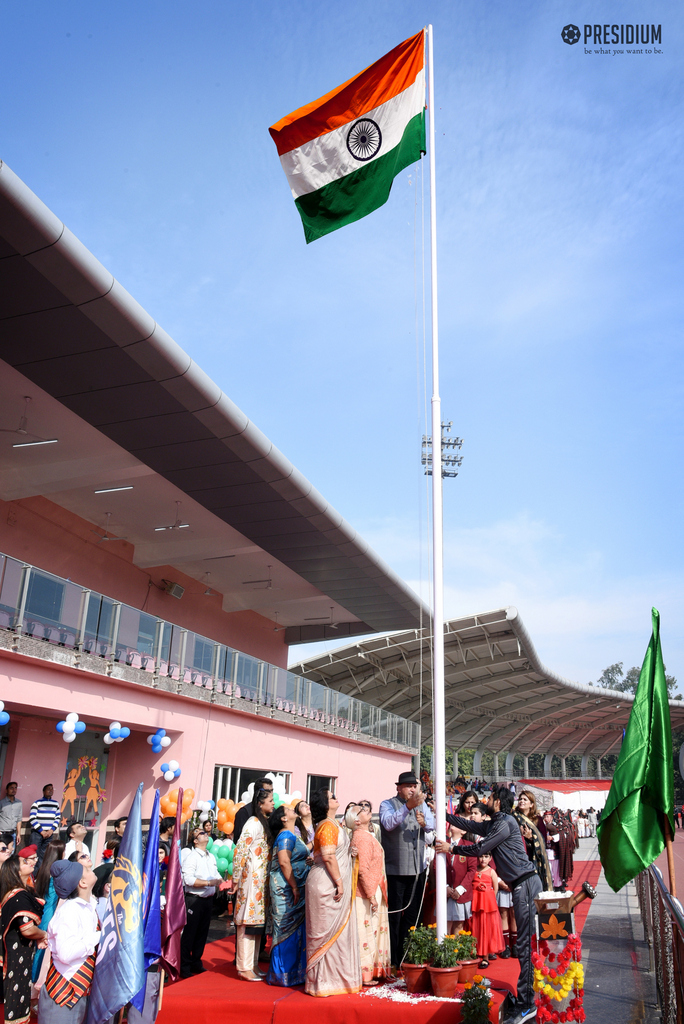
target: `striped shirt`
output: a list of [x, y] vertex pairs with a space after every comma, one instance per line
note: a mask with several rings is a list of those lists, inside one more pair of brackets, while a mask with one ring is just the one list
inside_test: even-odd
[[56, 831], [59, 827], [61, 815], [59, 803], [53, 799], [40, 798], [35, 801], [30, 808], [29, 817], [30, 824], [33, 831], [40, 832], [44, 829], [49, 829]]

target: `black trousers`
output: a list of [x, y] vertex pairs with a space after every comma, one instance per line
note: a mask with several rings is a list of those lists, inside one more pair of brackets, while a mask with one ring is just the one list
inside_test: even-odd
[[208, 898], [186, 893], [185, 898], [187, 917], [187, 923], [183, 930], [181, 938], [181, 974], [192, 973], [193, 968], [200, 963], [205, 947], [210, 925], [213, 906], [213, 895]]
[[516, 948], [520, 966], [520, 971], [517, 988], [518, 994], [514, 1004], [519, 1008], [527, 1008], [534, 1005], [535, 999], [533, 988], [533, 967], [531, 959], [532, 947], [532, 937], [535, 933], [535, 921], [536, 909], [535, 898], [542, 890], [542, 884], [539, 876], [535, 874], [515, 887], [512, 894], [517, 930]]
[[[417, 876], [413, 875], [387, 875], [390, 944], [391, 950], [391, 963], [398, 968], [402, 960], [405, 940], [411, 927], [417, 924], [425, 882], [425, 870]], [[406, 907], [402, 912], [397, 912]]]

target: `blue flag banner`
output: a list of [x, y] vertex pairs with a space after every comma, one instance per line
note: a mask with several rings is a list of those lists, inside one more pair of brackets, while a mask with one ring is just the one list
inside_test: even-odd
[[143, 890], [142, 861], [141, 799], [143, 787], [141, 782], [134, 798], [110, 882], [110, 892], [107, 902], [88, 1006], [87, 1024], [105, 1024], [144, 986], [145, 980], [142, 902]]
[[[160, 792], [156, 790], [150, 821], [147, 844], [143, 864], [142, 912], [144, 940], [144, 965], [146, 970], [161, 957], [161, 912], [160, 895], [159, 824]], [[145, 983], [131, 1001], [132, 1005], [142, 1013], [145, 999]]]

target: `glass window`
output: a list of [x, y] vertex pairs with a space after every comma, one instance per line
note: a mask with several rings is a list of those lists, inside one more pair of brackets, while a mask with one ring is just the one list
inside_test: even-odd
[[40, 619], [46, 619], [55, 624], [61, 621], [62, 606], [65, 588], [65, 584], [57, 578], [32, 570], [30, 577], [26, 605], [26, 617], [34, 616]]
[[337, 778], [328, 776], [308, 775], [307, 782], [307, 802], [310, 801], [311, 794], [320, 789], [327, 789], [335, 793]]
[[195, 636], [192, 667], [206, 674], [211, 674], [213, 662], [213, 658], [216, 644], [203, 640], [199, 637]]
[[236, 802], [247, 802], [243, 798], [250, 784], [270, 773], [277, 776], [283, 776], [285, 792], [289, 792], [291, 787], [291, 773], [279, 771], [275, 769], [247, 768], [224, 765], [216, 765], [214, 772], [214, 784], [213, 797], [214, 801], [221, 799], [232, 799]]

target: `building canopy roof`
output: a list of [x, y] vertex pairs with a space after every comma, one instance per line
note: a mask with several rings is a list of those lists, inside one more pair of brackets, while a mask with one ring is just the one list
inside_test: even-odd
[[[4, 482], [0, 494], [6, 501], [40, 493], [135, 545], [136, 564], [172, 564], [200, 580], [210, 571], [209, 583], [224, 595], [224, 609], [256, 608], [286, 627], [287, 644], [420, 625], [420, 599], [370, 548], [358, 534], [77, 239], [5, 164], [0, 163], [0, 249], [2, 293], [0, 325], [2, 429], [14, 427], [30, 395], [30, 430], [45, 437], [58, 437], [60, 444], [14, 450], [7, 432], [0, 456]], [[135, 491], [106, 499], [113, 515], [106, 520], [102, 499], [92, 497], [94, 489], [133, 483]], [[178, 500], [187, 530], [154, 532], [159, 523], [174, 523]]]
[[[445, 659], [446, 747], [456, 751], [463, 748], [500, 752], [604, 755], [618, 749], [634, 698], [629, 694], [572, 682], [544, 667], [515, 607], [509, 607], [444, 623]], [[306, 660], [291, 668], [303, 675], [420, 724], [423, 743], [432, 743], [432, 676], [431, 639], [428, 630], [413, 630], [361, 641]], [[673, 728], [684, 728], [684, 701], [670, 701]]]

